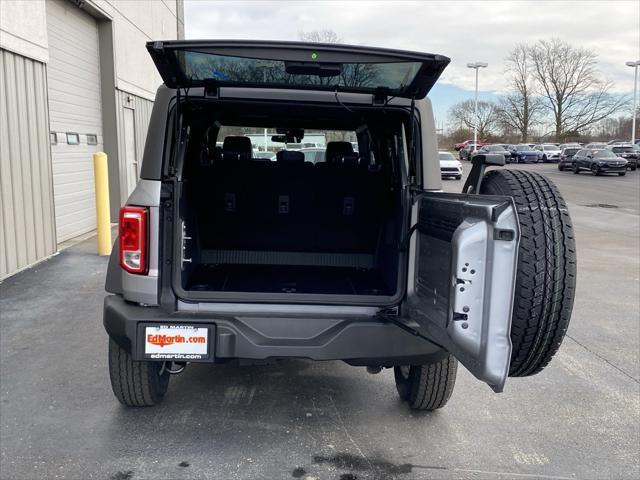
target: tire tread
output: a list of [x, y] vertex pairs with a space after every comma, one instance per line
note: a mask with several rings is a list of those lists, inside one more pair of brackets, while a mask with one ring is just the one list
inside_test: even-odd
[[441, 408], [446, 405], [451, 396], [455, 383], [458, 362], [452, 355], [448, 355], [440, 361], [431, 364], [415, 366], [411, 366], [410, 377], [411, 387], [409, 396], [407, 400], [412, 409], [421, 410], [433, 410]]
[[575, 292], [576, 272], [576, 250], [574, 232], [566, 204], [556, 187], [549, 179], [535, 172], [512, 170], [493, 170], [488, 172], [482, 184], [481, 193], [513, 196], [520, 222], [521, 234], [512, 320], [511, 337], [513, 347], [509, 376], [527, 376], [536, 374], [546, 367], [560, 347], [569, 324]]
[[129, 353], [117, 344], [114, 340], [109, 339], [109, 371], [113, 392], [117, 399], [124, 405], [138, 407], [155, 405], [161, 401], [168, 387], [169, 373], [164, 373], [160, 377], [159, 372], [160, 365], [156, 362], [140, 361], [134, 361]]

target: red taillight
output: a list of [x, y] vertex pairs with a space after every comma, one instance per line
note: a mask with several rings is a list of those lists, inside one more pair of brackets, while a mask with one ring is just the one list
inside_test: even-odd
[[148, 211], [145, 207], [125, 206], [120, 209], [119, 228], [120, 266], [128, 272], [138, 274], [146, 274], [148, 269], [147, 262], [147, 223]]

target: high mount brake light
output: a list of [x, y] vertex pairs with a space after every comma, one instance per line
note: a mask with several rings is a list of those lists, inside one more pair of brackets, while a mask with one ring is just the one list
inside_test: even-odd
[[120, 265], [125, 271], [135, 274], [146, 274], [148, 270], [147, 260], [148, 234], [147, 229], [148, 209], [143, 207], [125, 206], [120, 209], [119, 224], [119, 242], [120, 252], [119, 261]]

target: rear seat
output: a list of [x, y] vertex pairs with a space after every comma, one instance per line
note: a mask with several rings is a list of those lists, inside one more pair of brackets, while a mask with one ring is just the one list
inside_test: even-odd
[[380, 200], [384, 197], [379, 180], [381, 176], [379, 171], [370, 171], [354, 151], [350, 142], [328, 142], [325, 163], [316, 164], [316, 184], [315, 209], [320, 227], [316, 236], [317, 245], [332, 245], [336, 251], [360, 251], [364, 249], [374, 251], [378, 237], [378, 224]]
[[251, 143], [248, 137], [225, 137], [221, 158], [196, 182], [207, 182], [197, 197], [211, 207], [200, 209], [206, 223], [198, 222], [207, 231], [202, 231], [203, 248], [220, 249], [336, 252], [346, 253], [351, 252], [374, 251], [377, 245], [381, 200], [386, 196], [381, 190], [380, 171], [371, 171], [361, 163], [350, 142], [331, 142], [327, 143], [326, 162], [314, 165], [304, 161], [304, 153], [296, 151], [279, 151], [274, 162], [251, 161]]

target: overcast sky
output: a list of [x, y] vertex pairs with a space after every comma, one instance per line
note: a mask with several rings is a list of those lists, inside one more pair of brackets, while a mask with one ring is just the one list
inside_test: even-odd
[[474, 89], [474, 77], [465, 64], [472, 61], [486, 61], [490, 67], [481, 71], [480, 88], [489, 96], [504, 89], [504, 58], [517, 42], [530, 43], [555, 36], [576, 45], [592, 49], [598, 54], [599, 67], [605, 76], [615, 82], [615, 91], [633, 92], [633, 70], [625, 65], [625, 61], [640, 59], [640, 1], [472, 1], [366, 2], [350, 1], [342, 2], [232, 1], [185, 0], [185, 26], [187, 38], [250, 39], [298, 40], [301, 31], [332, 29], [347, 43], [439, 53], [451, 58], [452, 62], [441, 78], [441, 87], [435, 96], [436, 116], [452, 103], [469, 98], [469, 91]]

